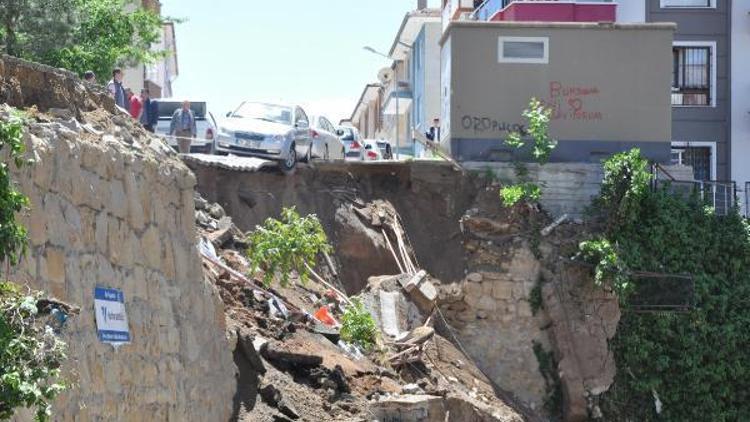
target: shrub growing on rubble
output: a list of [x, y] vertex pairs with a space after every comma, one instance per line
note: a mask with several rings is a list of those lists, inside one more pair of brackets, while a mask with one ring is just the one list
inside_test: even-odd
[[[528, 122], [528, 128], [525, 133], [517, 132], [511, 132], [505, 141], [506, 145], [519, 150], [524, 147], [526, 143], [525, 138], [530, 138], [533, 142], [531, 153], [533, 158], [541, 165], [547, 164], [552, 151], [557, 147], [557, 141], [551, 138], [548, 133], [552, 110], [535, 98], [531, 98], [527, 109], [522, 114]], [[516, 176], [520, 183], [502, 188], [499, 193], [505, 207], [512, 207], [521, 200], [538, 201], [541, 196], [541, 188], [529, 180], [528, 171], [524, 164], [520, 162], [514, 162]]]
[[50, 402], [66, 387], [65, 383], [59, 380], [61, 363], [66, 359], [66, 345], [57, 336], [51, 327], [40, 320], [37, 305], [40, 293], [22, 294], [16, 286], [8, 283], [0, 283], [0, 420], [10, 419], [18, 407], [36, 408], [36, 420], [47, 421], [51, 414]]
[[313, 263], [319, 253], [327, 253], [331, 251], [326, 235], [318, 218], [314, 214], [302, 218], [293, 206], [282, 210], [281, 220], [270, 218], [266, 220], [263, 226], [258, 226], [250, 236], [250, 246], [248, 252], [252, 268], [264, 270], [264, 283], [269, 286], [277, 275], [283, 287], [288, 284], [290, 273], [296, 271], [304, 283], [309, 277], [308, 263]]
[[352, 298], [352, 304], [347, 307], [342, 318], [342, 327], [340, 331], [341, 337], [346, 341], [355, 343], [366, 350], [372, 349], [376, 341], [377, 331], [377, 327], [373, 318], [365, 308], [362, 302], [359, 298]]

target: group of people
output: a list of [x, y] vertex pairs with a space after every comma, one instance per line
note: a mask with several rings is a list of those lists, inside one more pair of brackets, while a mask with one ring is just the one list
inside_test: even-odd
[[[108, 82], [107, 87], [108, 91], [115, 101], [116, 105], [129, 112], [132, 117], [140, 122], [147, 131], [154, 133], [158, 120], [158, 105], [155, 100], [151, 99], [149, 91], [147, 88], [142, 89], [140, 95], [136, 95], [130, 88], [123, 87], [123, 73], [121, 69], [117, 68], [112, 71], [112, 79]], [[84, 75], [84, 79], [95, 83], [96, 78], [93, 72], [88, 72]]]
[[[150, 97], [149, 89], [145, 88], [141, 90], [140, 95], [137, 95], [129, 88], [123, 86], [123, 73], [121, 69], [117, 68], [112, 71], [112, 78], [107, 84], [107, 88], [117, 106], [129, 112], [131, 116], [142, 124], [147, 131], [154, 133], [159, 120], [158, 103]], [[182, 107], [176, 110], [172, 117], [169, 134], [177, 139], [180, 153], [190, 153], [191, 139], [197, 136], [196, 118], [190, 107], [190, 101], [184, 101]], [[95, 74], [92, 70], [84, 73], [84, 80], [93, 84], [97, 83]]]

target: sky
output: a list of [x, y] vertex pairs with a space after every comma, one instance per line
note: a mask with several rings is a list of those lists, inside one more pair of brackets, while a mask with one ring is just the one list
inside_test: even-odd
[[[388, 52], [405, 14], [416, 7], [417, 0], [163, 0], [163, 15], [186, 20], [176, 27], [177, 52], [180, 74], [173, 85], [174, 97], [208, 101], [208, 107], [217, 117], [237, 107], [243, 100], [278, 101], [303, 105], [308, 114], [325, 114], [336, 125], [341, 118], [348, 118], [366, 83], [377, 82], [377, 70], [390, 65], [387, 59], [363, 50], [363, 46], [370, 46], [384, 53]], [[429, 7], [438, 7], [441, 0], [429, 0]]]

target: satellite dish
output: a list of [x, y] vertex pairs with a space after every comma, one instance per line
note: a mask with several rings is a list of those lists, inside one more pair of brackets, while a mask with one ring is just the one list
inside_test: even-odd
[[387, 84], [391, 82], [393, 79], [393, 71], [392, 69], [387, 67], [382, 69], [378, 72], [378, 77], [379, 81], [383, 84]]

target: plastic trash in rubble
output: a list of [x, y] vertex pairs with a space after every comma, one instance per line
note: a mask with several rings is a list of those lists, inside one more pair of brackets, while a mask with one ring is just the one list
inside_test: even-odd
[[323, 306], [315, 312], [314, 317], [326, 325], [334, 327], [338, 326], [338, 322], [331, 316], [328, 306]]
[[218, 256], [214, 247], [213, 244], [204, 237], [201, 237], [198, 246], [199, 251], [204, 255], [208, 256], [217, 260], [219, 260]]
[[359, 360], [365, 358], [361, 351], [359, 347], [353, 344], [346, 342], [340, 339], [337, 344], [339, 348], [341, 348], [347, 355], [356, 360]]
[[271, 317], [275, 317], [284, 319], [288, 319], [289, 315], [289, 311], [288, 310], [281, 300], [279, 300], [276, 296], [270, 295], [272, 296], [268, 299], [269, 307], [269, 313]]

